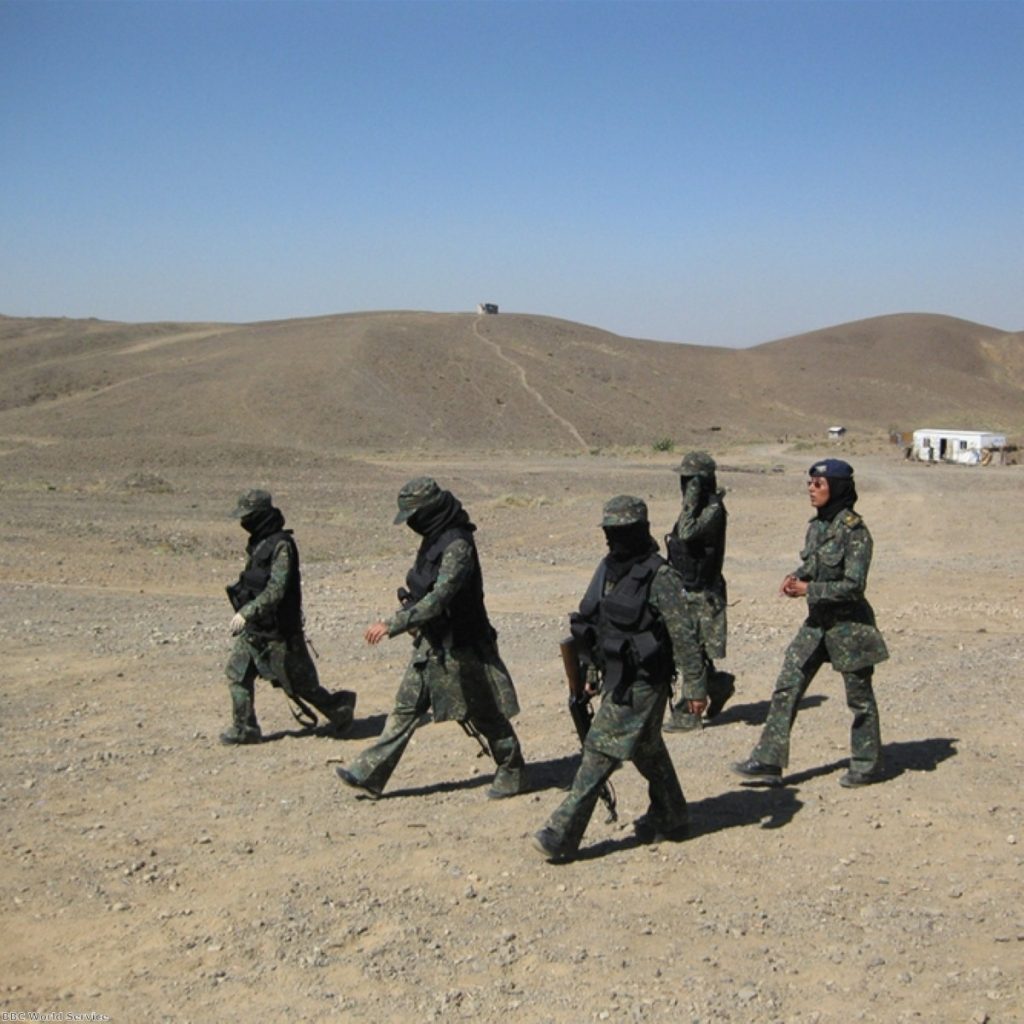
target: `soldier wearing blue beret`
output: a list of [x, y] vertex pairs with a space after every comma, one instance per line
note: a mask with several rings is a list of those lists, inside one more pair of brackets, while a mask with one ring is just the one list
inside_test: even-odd
[[733, 771], [747, 779], [778, 785], [789, 758], [790, 734], [800, 700], [820, 667], [827, 661], [843, 676], [848, 706], [853, 714], [849, 769], [840, 779], [841, 786], [859, 787], [879, 780], [883, 768], [878, 710], [872, 686], [873, 667], [889, 656], [865, 592], [874, 543], [864, 521], [854, 509], [857, 497], [852, 466], [842, 460], [828, 457], [813, 464], [808, 471], [807, 489], [816, 516], [810, 521], [799, 567], [785, 577], [779, 589], [782, 596], [807, 599], [808, 616], [786, 651], [761, 736], [748, 761], [733, 765]]

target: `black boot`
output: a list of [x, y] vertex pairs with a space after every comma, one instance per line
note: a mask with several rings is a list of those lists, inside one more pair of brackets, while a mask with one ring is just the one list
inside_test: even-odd
[[263, 737], [254, 710], [254, 687], [252, 683], [240, 682], [229, 682], [229, 691], [232, 703], [232, 726], [221, 734], [218, 740], [225, 745], [235, 745], [259, 743]]
[[722, 710], [727, 702], [735, 693], [735, 678], [733, 674], [722, 671], [715, 671], [709, 679], [709, 702], [706, 713], [708, 720], [714, 719]]
[[315, 705], [334, 728], [336, 733], [340, 734], [348, 730], [354, 721], [354, 710], [356, 705], [357, 695], [353, 691], [341, 690], [330, 695], [328, 699], [321, 701]]

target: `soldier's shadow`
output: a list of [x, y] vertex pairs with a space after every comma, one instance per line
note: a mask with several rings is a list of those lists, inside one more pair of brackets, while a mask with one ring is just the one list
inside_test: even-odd
[[731, 828], [755, 826], [767, 830], [780, 828], [788, 824], [804, 804], [793, 789], [782, 787], [760, 789], [744, 788], [729, 790], [718, 795], [694, 802], [690, 805], [691, 815], [690, 838], [708, 835]]
[[[731, 828], [756, 826], [762, 829], [780, 828], [787, 824], [803, 806], [795, 791], [782, 787], [773, 789], [766, 788], [730, 790], [717, 796], [690, 803], [690, 826], [687, 839], [677, 844], [663, 844], [658, 848], [668, 851], [677, 846], [682, 847], [702, 836]], [[580, 849], [574, 861], [586, 861], [643, 846], [633, 834], [619, 838], [609, 838]]]
[[[729, 704], [714, 719], [713, 726], [734, 722], [740, 722], [750, 725], [762, 725], [767, 717], [771, 702], [769, 699], [743, 704]], [[829, 699], [827, 694], [816, 693], [804, 696], [798, 703], [798, 711], [802, 711], [819, 706]]]
[[960, 739], [953, 737], [936, 737], [920, 740], [883, 744], [885, 763], [882, 779], [888, 779], [897, 777], [908, 771], [935, 771], [941, 763], [958, 754], [957, 744]]
[[366, 739], [378, 736], [383, 730], [387, 715], [380, 714], [357, 719], [340, 737], [335, 731], [334, 727], [328, 722], [321, 721], [315, 728], [298, 727], [291, 729], [279, 730], [263, 735], [262, 743], [273, 742], [288, 738], [323, 737], [349, 741]]
[[[893, 779], [908, 771], [935, 771], [939, 764], [959, 753], [955, 745], [959, 739], [938, 737], [922, 740], [883, 744], [884, 767], [879, 777], [880, 783]], [[825, 764], [783, 776], [782, 785], [786, 787], [797, 785], [849, 768], [849, 758], [844, 758]], [[747, 783], [747, 791], [752, 791], [753, 784]]]
[[387, 718], [387, 714], [378, 714], [361, 718], [357, 717], [350, 728], [340, 737], [345, 740], [361, 740], [378, 737], [382, 732]]
[[401, 788], [386, 792], [381, 796], [380, 800], [410, 797], [420, 797], [434, 794], [447, 793], [474, 789], [491, 784], [493, 776], [488, 774], [457, 780], [440, 782], [422, 786]]
[[[547, 761], [529, 762], [527, 766], [527, 786], [521, 795], [541, 791], [552, 788], [566, 789], [570, 786], [580, 759], [578, 754]], [[487, 759], [487, 772], [469, 778], [435, 783], [423, 786], [398, 789], [386, 793], [380, 798], [420, 796], [473, 789], [490, 784], [493, 778], [494, 763]]]
[[549, 760], [529, 763], [528, 772], [528, 792], [540, 792], [550, 789], [569, 790], [581, 760], [581, 750], [572, 754]]

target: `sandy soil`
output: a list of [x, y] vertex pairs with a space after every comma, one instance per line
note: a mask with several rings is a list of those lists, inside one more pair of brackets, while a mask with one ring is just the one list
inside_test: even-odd
[[[801, 709], [785, 789], [745, 789], [727, 767], [750, 752], [800, 606], [774, 596], [779, 577], [794, 564], [808, 514], [802, 472], [817, 452], [761, 447], [718, 453], [730, 512], [730, 658], [740, 690], [713, 728], [667, 739], [691, 806], [695, 834], [684, 844], [637, 847], [629, 823], [646, 808], [642, 782], [628, 764], [615, 778], [622, 820], [594, 818], [580, 860], [560, 867], [543, 862], [528, 843], [571, 780], [578, 749], [564, 703], [557, 642], [600, 554], [599, 505], [613, 493], [641, 493], [660, 533], [674, 522], [678, 497], [669, 455], [441, 459], [429, 465], [384, 456], [324, 459], [314, 469], [283, 459], [270, 478], [227, 463], [157, 476], [23, 463], [3, 479], [0, 633], [4, 649], [0, 801], [2, 808], [0, 1011], [116, 1021], [451, 1021], [844, 1024], [851, 1021], [1004, 1024], [1024, 1021], [1024, 848], [1021, 709], [1024, 561], [1019, 526], [1024, 467], [912, 466], [889, 452], [855, 457], [863, 512], [876, 539], [870, 592], [893, 656], [876, 674], [888, 767], [885, 784], [854, 792], [839, 788], [850, 726], [838, 675], [822, 672]], [[532, 791], [497, 805], [484, 799], [490, 768], [454, 723], [420, 730], [381, 802], [362, 801], [336, 781], [330, 761], [354, 756], [381, 728], [409, 650], [406, 639], [366, 648], [362, 628], [390, 607], [415, 545], [407, 530], [389, 525], [395, 492], [406, 477], [428, 470], [463, 498], [478, 525], [490, 609], [524, 706], [517, 724], [531, 767]], [[302, 546], [308, 624], [325, 684], [359, 691], [358, 722], [344, 740], [296, 729], [282, 695], [261, 683], [256, 701], [268, 742], [235, 750], [216, 743], [229, 714], [223, 675], [230, 612], [221, 587], [238, 573], [243, 536], [226, 514], [237, 491], [254, 482], [271, 486]]]

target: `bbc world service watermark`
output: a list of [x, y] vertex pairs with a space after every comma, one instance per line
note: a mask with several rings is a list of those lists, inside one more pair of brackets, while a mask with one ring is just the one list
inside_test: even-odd
[[49, 1012], [35, 1011], [0, 1011], [0, 1022], [93, 1022], [109, 1022], [112, 1018], [108, 1015], [96, 1012], [89, 1012], [81, 1013], [69, 1011], [53, 1011]]

